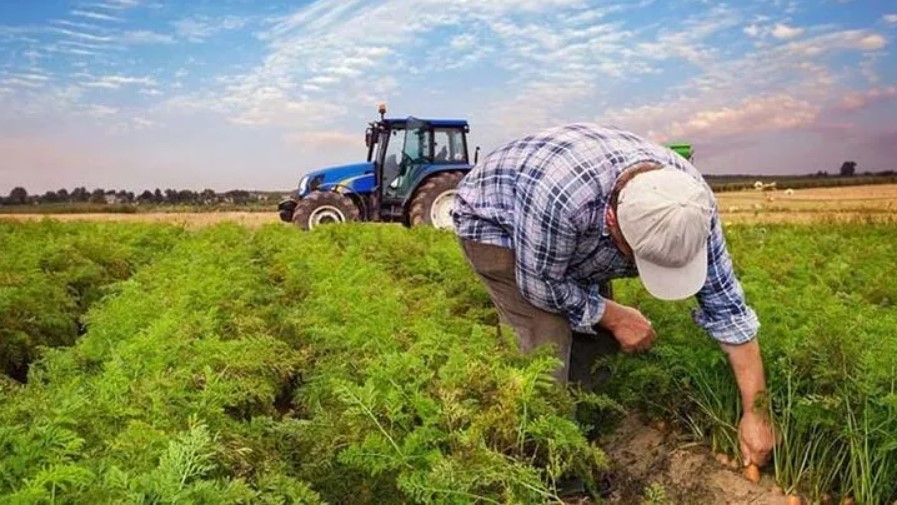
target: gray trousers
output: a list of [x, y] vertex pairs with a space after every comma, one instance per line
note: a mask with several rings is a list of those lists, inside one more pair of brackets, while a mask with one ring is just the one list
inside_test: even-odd
[[[596, 326], [597, 335], [573, 332], [567, 320], [561, 315], [545, 311], [533, 305], [523, 297], [516, 282], [514, 252], [507, 248], [461, 239], [462, 250], [474, 270], [483, 281], [499, 314], [501, 321], [514, 329], [521, 350], [526, 353], [544, 344], [552, 344], [562, 365], [555, 373], [556, 379], [562, 383], [573, 382], [590, 391], [605, 381], [608, 373], [607, 369], [592, 370], [595, 360], [619, 351], [619, 344], [610, 332]], [[611, 298], [610, 285], [602, 286], [602, 295]]]

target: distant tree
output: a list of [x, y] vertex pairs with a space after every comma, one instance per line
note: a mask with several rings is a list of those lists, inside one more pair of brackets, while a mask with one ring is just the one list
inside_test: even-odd
[[55, 203], [60, 201], [57, 192], [50, 190], [52, 191], [46, 191], [44, 195], [39, 198], [39, 203]]
[[211, 189], [204, 189], [200, 194], [200, 199], [201, 203], [205, 204], [209, 204], [217, 202], [217, 195], [215, 191]]
[[248, 202], [251, 195], [248, 191], [244, 190], [232, 190], [225, 193], [224, 196], [229, 199], [233, 203], [237, 205], [244, 205]]
[[198, 194], [191, 190], [181, 190], [177, 192], [177, 198], [179, 203], [184, 204], [193, 204], [197, 202], [198, 198]]
[[99, 204], [106, 204], [105, 192], [102, 188], [97, 188], [90, 194], [89, 201], [90, 203]]
[[154, 192], [153, 202], [159, 204], [164, 203], [165, 199], [164, 196], [159, 188], [156, 188]]
[[28, 194], [27, 190], [23, 187], [16, 187], [11, 190], [6, 201], [8, 204], [15, 205], [20, 205], [28, 203]]
[[152, 203], [154, 200], [154, 193], [147, 189], [142, 192], [137, 198], [138, 202], [143, 204]]
[[61, 188], [63, 189], [59, 189], [56, 193], [57, 196], [57, 200], [61, 202], [65, 202], [69, 201], [70, 196], [68, 192], [65, 188]]
[[829, 172], [820, 170], [815, 174], [815, 176], [820, 177], [824, 177], [828, 176], [828, 173]]
[[175, 204], [179, 203], [178, 200], [178, 191], [169, 188], [164, 191], [164, 202], [168, 204]]
[[73, 189], [69, 199], [73, 202], [85, 202], [89, 201], [91, 194], [83, 187], [77, 187]]
[[840, 176], [851, 176], [855, 175], [857, 163], [853, 161], [845, 161], [842, 165], [840, 169]]
[[133, 192], [129, 192], [124, 190], [120, 190], [115, 193], [115, 198], [118, 203], [132, 203], [134, 200], [134, 196]]

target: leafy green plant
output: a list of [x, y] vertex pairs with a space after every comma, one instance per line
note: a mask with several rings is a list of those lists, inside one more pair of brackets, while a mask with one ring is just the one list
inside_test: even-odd
[[[892, 503], [897, 497], [897, 446], [897, 416], [893, 404], [897, 347], [892, 328], [897, 327], [897, 315], [884, 300], [894, 299], [894, 284], [886, 281], [897, 274], [893, 244], [894, 224], [870, 223], [823, 223], [814, 225], [732, 226], [726, 233], [749, 302], [755, 307], [763, 324], [760, 335], [767, 371], [772, 413], [782, 439], [774, 454], [773, 468], [780, 485], [789, 492], [798, 491], [818, 500], [824, 492], [853, 496], [861, 503]], [[663, 304], [649, 298], [635, 281], [616, 286], [624, 302], [639, 304], [661, 332], [658, 346], [642, 358], [621, 357], [615, 362], [614, 395], [627, 405], [676, 419], [697, 438], [708, 440], [715, 449], [737, 456], [738, 395], [722, 352], [688, 320], [689, 303]]]

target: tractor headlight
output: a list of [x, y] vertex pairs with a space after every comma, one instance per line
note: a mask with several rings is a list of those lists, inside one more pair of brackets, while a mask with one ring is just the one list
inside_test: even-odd
[[304, 176], [300, 181], [298, 187], [298, 192], [301, 196], [303, 194], [307, 191], [308, 187], [309, 180], [309, 176]]

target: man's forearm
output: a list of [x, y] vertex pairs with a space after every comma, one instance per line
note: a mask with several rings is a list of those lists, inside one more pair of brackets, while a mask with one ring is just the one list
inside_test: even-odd
[[753, 412], [758, 403], [765, 395], [765, 376], [759, 344], [756, 338], [749, 342], [741, 345], [720, 344], [728, 356], [730, 364], [734, 373], [741, 395], [742, 407], [745, 412]]

